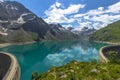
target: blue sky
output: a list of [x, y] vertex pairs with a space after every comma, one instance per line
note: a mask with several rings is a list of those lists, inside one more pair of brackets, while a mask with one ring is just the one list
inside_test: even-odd
[[77, 29], [81, 29], [83, 27], [88, 27], [93, 28], [93, 27], [97, 29], [101, 28], [115, 21], [120, 20], [120, 1], [118, 0], [15, 0], [21, 3], [27, 8], [37, 15], [37, 16], [41, 17], [48, 23], [60, 23], [62, 26], [67, 27], [75, 27]]

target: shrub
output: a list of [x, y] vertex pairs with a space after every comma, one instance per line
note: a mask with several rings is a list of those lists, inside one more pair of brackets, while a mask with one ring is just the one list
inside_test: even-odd
[[107, 51], [109, 62], [112, 63], [119, 63], [120, 61], [117, 57], [118, 53], [119, 52], [113, 51], [109, 51], [108, 53]]

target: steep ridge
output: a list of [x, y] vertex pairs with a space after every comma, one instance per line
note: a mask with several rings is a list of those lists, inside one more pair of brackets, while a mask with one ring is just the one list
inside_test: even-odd
[[60, 25], [56, 24], [48, 24], [41, 18], [37, 16], [33, 13], [27, 9], [21, 4], [15, 1], [3, 1], [5, 2], [0, 2], [0, 42], [22, 42], [43, 40], [56, 40], [73, 39], [77, 39], [81, 37], [73, 33], [69, 30], [66, 29]]

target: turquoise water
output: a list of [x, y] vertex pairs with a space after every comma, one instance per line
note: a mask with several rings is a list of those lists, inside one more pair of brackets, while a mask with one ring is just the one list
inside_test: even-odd
[[48, 42], [42, 42], [29, 44], [23, 45], [14, 45], [2, 48], [0, 51], [3, 51], [8, 52], [14, 54], [17, 58], [21, 67], [21, 80], [31, 80], [31, 76], [32, 72], [37, 71], [40, 73], [47, 71], [50, 67], [55, 66], [60, 66], [69, 62], [73, 60], [82, 61], [90, 61], [94, 59], [99, 60], [99, 57], [98, 52], [101, 47], [106, 45], [108, 44], [94, 43], [96, 42], [82, 41], [57, 41], [59, 42], [54, 41], [50, 41]]

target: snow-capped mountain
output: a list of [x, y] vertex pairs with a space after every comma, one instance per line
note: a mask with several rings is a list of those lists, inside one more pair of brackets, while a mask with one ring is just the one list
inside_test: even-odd
[[79, 38], [79, 36], [73, 33], [69, 30], [65, 29], [65, 28], [58, 24], [48, 24], [41, 18], [37, 16], [33, 13], [27, 9], [21, 4], [15, 1], [3, 1], [5, 2], [0, 2], [0, 41], [5, 42], [18, 42], [25, 41], [42, 40], [46, 40], [50, 39], [48, 40], [54, 39], [56, 40], [71, 39]]
[[94, 31], [95, 33], [96, 29], [87, 27], [83, 27], [78, 29], [79, 28], [67, 27], [69, 28], [66, 28], [75, 34], [83, 35], [86, 36], [91, 35]]

